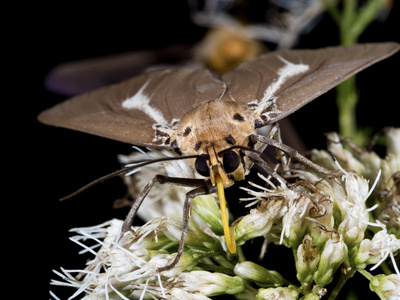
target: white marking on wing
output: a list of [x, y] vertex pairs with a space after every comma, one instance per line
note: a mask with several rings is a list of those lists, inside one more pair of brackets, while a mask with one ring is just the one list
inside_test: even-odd
[[292, 63], [279, 56], [278, 57], [281, 61], [285, 63], [285, 66], [279, 69], [277, 73], [279, 76], [277, 80], [266, 89], [262, 98], [259, 104], [260, 109], [263, 110], [268, 101], [273, 97], [276, 92], [285, 81], [289, 78], [305, 72], [309, 70], [309, 66], [304, 64], [298, 64]]
[[147, 85], [148, 85], [149, 81], [147, 81], [138, 91], [136, 94], [130, 97], [122, 102], [122, 106], [127, 109], [137, 109], [142, 111], [156, 122], [156, 123], [166, 127], [170, 127], [168, 123], [165, 119], [161, 111], [157, 108], [153, 107], [149, 104], [150, 98], [146, 95], [143, 92]]

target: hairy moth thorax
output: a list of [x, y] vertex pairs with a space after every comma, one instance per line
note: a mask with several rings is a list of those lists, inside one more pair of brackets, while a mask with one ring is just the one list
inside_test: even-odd
[[184, 155], [202, 155], [203, 157], [193, 161], [197, 171], [202, 175], [207, 177], [209, 176], [214, 186], [217, 173], [222, 178], [225, 188], [233, 185], [235, 181], [243, 180], [248, 172], [250, 161], [237, 149], [226, 150], [235, 146], [249, 147], [251, 143], [249, 137], [255, 133], [254, 117], [252, 111], [245, 105], [232, 101], [213, 100], [202, 104], [190, 111], [181, 119], [173, 139], [177, 148]]

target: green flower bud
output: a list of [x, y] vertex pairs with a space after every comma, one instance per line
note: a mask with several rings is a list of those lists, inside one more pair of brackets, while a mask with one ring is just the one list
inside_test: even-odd
[[319, 262], [317, 270], [314, 275], [314, 281], [319, 285], [323, 287], [330, 283], [332, 280], [335, 272], [342, 263], [347, 256], [347, 246], [340, 237], [340, 241], [336, 241], [331, 239], [328, 240], [321, 254], [320, 262]]
[[294, 287], [288, 286], [290, 287], [282, 287], [274, 288], [260, 289], [258, 295], [257, 293], [256, 299], [261, 300], [296, 300], [298, 299], [299, 293]]
[[[221, 214], [220, 209], [214, 197], [210, 195], [206, 195], [202, 196], [198, 196], [191, 200], [191, 209], [195, 212], [194, 217], [197, 215], [205, 222], [206, 222], [209, 227], [216, 235], [220, 236], [224, 234], [223, 230]], [[198, 222], [195, 223], [199, 224]]]
[[[204, 252], [217, 251], [221, 250], [221, 245], [220, 241], [216, 238], [209, 235], [199, 228], [194, 222], [190, 222], [188, 232], [186, 237], [185, 246], [190, 248], [197, 252]], [[180, 241], [182, 232], [182, 223], [181, 219], [175, 219], [170, 218], [165, 220], [160, 229], [164, 232], [167, 237], [176, 242]]]
[[376, 293], [381, 299], [385, 299], [392, 300], [400, 299], [400, 276], [396, 274], [388, 275], [388, 276], [381, 274], [373, 277], [370, 281], [370, 286], [369, 284], [370, 289]]
[[283, 225], [283, 239], [285, 246], [290, 247], [297, 248], [302, 241], [310, 221], [305, 218], [309, 216], [309, 211], [312, 205], [311, 200], [307, 197], [303, 196], [290, 202], [289, 208], [282, 221]]
[[171, 284], [177, 283], [185, 290], [189, 292], [194, 292], [202, 294], [208, 296], [215, 296], [225, 294], [235, 294], [243, 292], [245, 288], [244, 282], [242, 278], [235, 276], [230, 276], [220, 273], [213, 273], [205, 271], [191, 271], [193, 272], [182, 273], [175, 277]]
[[296, 262], [297, 278], [302, 284], [310, 284], [313, 280], [313, 276], [318, 265], [320, 257], [317, 246], [313, 246], [312, 241], [313, 243], [311, 236], [307, 234], [304, 238], [302, 244], [298, 247], [297, 252]]
[[268, 270], [261, 266], [255, 263], [248, 261], [236, 264], [234, 271], [236, 275], [246, 280], [254, 282], [258, 285], [262, 287], [275, 287], [283, 285], [285, 281], [283, 277], [277, 272]]
[[312, 238], [313, 245], [317, 246], [321, 250], [330, 236], [329, 232], [326, 231], [333, 228], [334, 224], [333, 207], [333, 203], [330, 197], [325, 196], [324, 201], [319, 202], [320, 207], [319, 211], [315, 213], [312, 217], [312, 221], [308, 225], [307, 231]]
[[364, 232], [367, 226], [368, 215], [366, 211], [365, 212], [364, 221], [353, 217], [359, 213], [359, 209], [356, 207], [349, 209], [349, 210], [344, 219], [340, 224], [338, 228], [338, 232], [343, 236], [344, 241], [348, 247], [348, 249], [351, 249], [359, 244], [363, 240], [364, 236]]

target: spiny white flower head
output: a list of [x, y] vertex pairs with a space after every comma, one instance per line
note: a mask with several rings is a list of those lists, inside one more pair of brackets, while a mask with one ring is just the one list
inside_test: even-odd
[[334, 197], [341, 213], [341, 222], [338, 228], [338, 232], [343, 235], [344, 240], [350, 249], [359, 244], [364, 237], [364, 232], [368, 225], [376, 225], [369, 222], [369, 210], [366, 206], [366, 201], [371, 194], [379, 179], [380, 173], [379, 172], [376, 180], [370, 190], [368, 181], [356, 173], [353, 173], [345, 170], [337, 163], [338, 167], [343, 174], [342, 179], [344, 185], [338, 184], [334, 184]]
[[362, 241], [360, 245], [359, 250], [354, 260], [355, 263], [358, 268], [365, 268], [366, 265], [371, 264], [376, 265], [370, 269], [372, 270], [376, 269], [383, 261], [385, 261], [389, 255], [390, 256], [396, 272], [400, 277], [400, 273], [393, 255], [393, 253], [400, 249], [400, 239], [397, 239], [395, 235], [387, 233], [386, 228], [376, 233], [372, 239], [373, 240], [366, 239]]
[[[234, 228], [235, 236], [237, 244], [240, 245], [246, 241], [256, 237], [263, 236], [269, 232], [275, 222], [284, 216], [287, 210], [286, 203], [286, 199], [288, 188], [285, 186], [276, 187], [273, 183], [259, 173], [260, 177], [271, 185], [271, 189], [249, 182], [250, 185], [260, 190], [258, 191], [247, 188], [241, 188], [254, 197], [242, 199], [241, 200], [253, 202], [248, 205], [259, 203], [256, 209], [251, 209], [249, 214], [245, 215], [237, 224]], [[263, 201], [267, 196], [275, 198], [271, 201]], [[297, 195], [291, 191], [289, 193], [290, 197], [296, 197]]]
[[382, 159], [374, 152], [363, 149], [349, 143], [352, 148], [355, 149], [353, 152], [344, 148], [339, 135], [335, 132], [331, 132], [327, 134], [328, 146], [328, 151], [312, 149], [311, 154], [311, 159], [315, 162], [332, 170], [337, 169], [337, 165], [336, 160], [342, 168], [353, 170], [372, 182], [375, 182], [376, 175], [381, 168], [381, 163]]
[[[82, 299], [112, 299], [118, 296], [123, 299], [135, 299], [138, 293], [142, 295], [148, 294], [161, 298], [171, 292], [169, 287], [163, 286], [166, 279], [170, 279], [189, 271], [198, 263], [198, 257], [188, 252], [184, 252], [177, 265], [173, 269], [162, 272], [162, 280], [158, 268], [171, 264], [175, 258], [176, 253], [169, 253], [165, 250], [156, 250], [166, 245], [165, 240], [166, 232], [174, 226], [169, 223], [167, 217], [152, 221], [139, 228], [133, 228], [137, 230], [133, 236], [131, 231], [120, 237], [120, 229], [123, 221], [113, 220], [95, 227], [73, 229], [79, 236], [73, 238], [74, 241], [85, 247], [86, 250], [95, 254], [95, 258], [85, 270], [67, 270], [61, 269], [63, 273], [55, 271], [65, 282], [53, 280], [51, 284], [74, 287], [78, 290], [69, 298], [72, 299], [82, 293], [88, 294]], [[101, 248], [97, 254], [90, 248], [85, 246], [80, 240], [92, 239], [100, 244]], [[81, 281], [74, 278], [70, 273], [79, 272], [86, 275]], [[158, 236], [164, 234], [162, 241], [158, 241]], [[177, 242], [169, 240], [169, 244]], [[187, 288], [186, 292], [191, 293]], [[176, 290], [171, 293], [178, 293]]]
[[[274, 222], [282, 218], [282, 227], [280, 243], [296, 244], [300, 243], [307, 226], [308, 220], [304, 217], [307, 216], [312, 203], [310, 199], [301, 195], [287, 186], [285, 182], [281, 181], [278, 187], [267, 178], [260, 174], [259, 177], [263, 179], [271, 188], [267, 188], [250, 182], [248, 183], [260, 191], [257, 191], [247, 188], [242, 188], [254, 197], [240, 200], [252, 200], [252, 204], [263, 201], [267, 204], [261, 205], [255, 210], [251, 210], [250, 214], [246, 216], [241, 220], [236, 228], [237, 236], [239, 238], [243, 235], [250, 238], [267, 234], [270, 230]], [[254, 230], [255, 236], [247, 234], [252, 224], [255, 228], [258, 224], [257, 230]], [[269, 202], [264, 201], [269, 198]]]
[[[183, 204], [185, 199], [185, 194], [189, 189], [181, 186], [174, 186], [163, 184], [156, 184], [150, 191], [137, 214], [142, 220], [146, 221], [163, 216], [172, 217], [181, 217]], [[143, 168], [140, 168], [126, 174], [124, 180], [128, 188], [131, 195], [135, 198], [137, 195], [156, 175], [161, 174], [173, 177], [190, 178], [194, 178], [195, 175], [192, 169], [185, 160], [172, 160], [148, 165]], [[149, 152], [145, 152], [136, 147], [133, 147], [139, 152], [134, 152], [129, 155], [119, 155], [119, 161], [129, 167], [144, 161], [148, 160], [175, 156], [172, 152], [164, 150], [160, 151], [148, 148]]]

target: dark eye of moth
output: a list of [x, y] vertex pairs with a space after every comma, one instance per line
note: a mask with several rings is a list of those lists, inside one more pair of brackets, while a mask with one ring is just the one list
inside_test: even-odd
[[224, 153], [223, 158], [223, 166], [226, 173], [230, 173], [235, 171], [238, 167], [240, 162], [240, 159], [236, 152], [232, 151], [227, 151], [229, 152]]
[[208, 166], [207, 161], [205, 157], [198, 157], [195, 162], [195, 168], [197, 172], [201, 175], [206, 177], [210, 176], [210, 170]]

